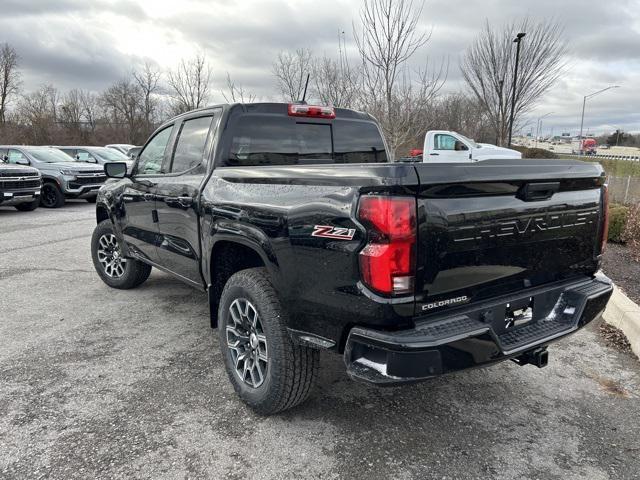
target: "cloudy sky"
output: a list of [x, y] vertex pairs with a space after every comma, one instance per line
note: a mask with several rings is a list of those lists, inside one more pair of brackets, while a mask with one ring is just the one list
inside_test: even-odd
[[[171, 0], [0, 0], [0, 41], [12, 44], [21, 56], [25, 90], [33, 89], [44, 83], [50, 83], [62, 90], [80, 88], [99, 91], [145, 61], [150, 61], [162, 68], [172, 68], [183, 58], [189, 58], [200, 52], [205, 54], [214, 70], [214, 101], [223, 101], [220, 92], [227, 72], [247, 89], [265, 99], [275, 98], [275, 85], [270, 65], [280, 50], [306, 47], [318, 54], [336, 55], [338, 47], [338, 33], [344, 30], [348, 48], [353, 49], [352, 22], [358, 16], [361, 0]], [[455, 90], [462, 87], [458, 61], [486, 20], [497, 26], [527, 16], [535, 20], [555, 20], [563, 23], [570, 52], [569, 65], [564, 76], [536, 109], [532, 117], [554, 111], [544, 122], [543, 132], [578, 131], [583, 95], [614, 84], [622, 86], [588, 101], [584, 125], [595, 134], [618, 127], [628, 131], [640, 131], [640, 0], [426, 0], [422, 14], [421, 27], [433, 31], [431, 40], [412, 60], [420, 64], [428, 58], [433, 62], [448, 58], [450, 67], [445, 90]]]

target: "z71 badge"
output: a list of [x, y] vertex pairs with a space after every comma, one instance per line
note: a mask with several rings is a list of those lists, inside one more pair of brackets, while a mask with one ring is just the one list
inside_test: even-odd
[[316, 237], [335, 239], [342, 240], [352, 240], [355, 234], [356, 229], [351, 229], [340, 227], [329, 226], [323, 225], [315, 225], [314, 230], [311, 234], [311, 236]]

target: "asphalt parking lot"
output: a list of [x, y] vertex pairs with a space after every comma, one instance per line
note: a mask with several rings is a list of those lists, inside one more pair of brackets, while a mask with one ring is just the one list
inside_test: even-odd
[[640, 361], [604, 346], [594, 325], [552, 346], [548, 368], [520, 367], [510, 362], [402, 388], [381, 389], [352, 382], [344, 372], [341, 357], [323, 355], [319, 385], [309, 402], [278, 417], [258, 418], [237, 399], [225, 375], [214, 332], [208, 326], [206, 296], [156, 271], [142, 287], [128, 291], [109, 290], [94, 273], [88, 244], [94, 223], [94, 205], [71, 201], [63, 209], [22, 212], [0, 207], [0, 478], [315, 478], [342, 479], [476, 478], [605, 479], [640, 478]]

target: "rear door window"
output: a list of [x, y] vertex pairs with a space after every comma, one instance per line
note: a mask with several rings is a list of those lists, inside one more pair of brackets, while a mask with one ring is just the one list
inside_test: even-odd
[[203, 159], [206, 143], [213, 117], [214, 116], [206, 116], [184, 121], [181, 126], [174, 153], [171, 169], [172, 173], [182, 172], [193, 169], [199, 166], [203, 166]]

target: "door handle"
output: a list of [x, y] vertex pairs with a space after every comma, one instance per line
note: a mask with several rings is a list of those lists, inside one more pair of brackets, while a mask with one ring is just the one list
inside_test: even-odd
[[183, 207], [187, 208], [192, 206], [193, 202], [193, 198], [189, 196], [181, 196], [177, 198], [178, 203]]
[[190, 208], [193, 204], [193, 198], [189, 196], [170, 197], [168, 196], [163, 199], [168, 206], [182, 208]]
[[433, 156], [439, 156], [439, 153], [431, 153], [428, 155]]

